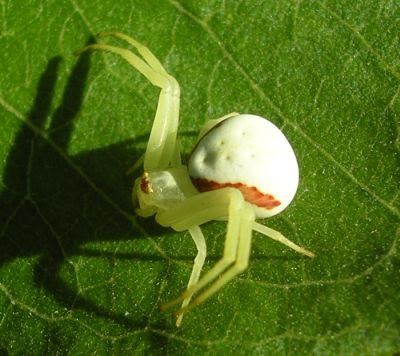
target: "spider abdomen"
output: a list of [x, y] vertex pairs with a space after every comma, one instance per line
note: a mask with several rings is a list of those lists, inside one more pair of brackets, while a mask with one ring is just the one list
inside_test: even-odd
[[246, 200], [255, 205], [257, 217], [266, 217], [275, 215], [287, 207], [292, 200], [297, 190], [299, 173], [296, 157], [290, 144], [282, 132], [273, 124], [264, 118], [254, 115], [246, 114], [232, 117], [225, 120], [213, 127], [199, 140], [190, 157], [188, 166], [190, 175], [194, 185], [201, 192], [228, 187], [238, 188]]

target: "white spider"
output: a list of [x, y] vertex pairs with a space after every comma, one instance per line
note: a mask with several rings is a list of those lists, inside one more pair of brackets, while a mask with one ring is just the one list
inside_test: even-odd
[[[207, 122], [189, 159], [189, 169], [182, 164], [177, 139], [179, 115], [180, 91], [179, 85], [175, 78], [168, 74], [159, 61], [147, 48], [129, 36], [116, 32], [106, 32], [98, 36], [111, 36], [127, 42], [135, 48], [142, 58], [127, 49], [103, 44], [94, 44], [81, 49], [79, 53], [88, 50], [101, 50], [118, 54], [147, 78], [152, 84], [161, 88], [157, 110], [144, 158], [144, 175], [135, 181], [132, 198], [135, 204], [140, 204], [135, 213], [143, 217], [154, 215], [160, 225], [179, 231], [188, 230], [193, 239], [198, 251], [186, 290], [176, 299], [162, 306], [163, 311], [182, 301], [182, 307], [176, 312], [177, 317], [176, 326], [180, 325], [185, 311], [203, 302], [246, 268], [249, 260], [252, 229], [288, 246], [298, 252], [313, 258], [313, 253], [298, 246], [276, 231], [256, 222], [256, 217], [267, 217], [279, 213], [290, 203], [297, 189], [298, 179], [297, 161], [290, 145], [279, 129], [267, 120], [253, 115], [240, 115], [235, 113]], [[228, 220], [223, 256], [203, 277], [199, 278], [206, 255], [206, 243], [200, 225], [213, 220]]]

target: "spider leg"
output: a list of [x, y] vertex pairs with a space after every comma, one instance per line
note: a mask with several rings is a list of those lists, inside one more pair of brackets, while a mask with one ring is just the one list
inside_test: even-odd
[[[192, 308], [200, 304], [210, 297], [236, 276], [246, 269], [249, 261], [252, 235], [252, 224], [255, 219], [254, 208], [248, 203], [244, 201], [241, 211], [239, 238], [236, 257], [233, 265], [225, 271], [222, 275], [191, 302], [188, 306], [182, 307], [174, 313], [179, 316], [187, 310]], [[197, 290], [212, 281], [212, 276], [208, 278], [206, 274], [199, 283], [200, 287], [192, 288]], [[230, 237], [227, 233], [226, 240], [226, 244]], [[191, 288], [187, 291], [190, 292]]]
[[[243, 211], [243, 205], [250, 206], [253, 215], [253, 209], [250, 204], [245, 203], [242, 194], [238, 190], [231, 188], [226, 188], [203, 193], [191, 197], [179, 204], [176, 208], [167, 212], [157, 213], [156, 218], [160, 224], [168, 225], [179, 231], [190, 228], [192, 226], [201, 224], [218, 218], [229, 217], [223, 256], [214, 266], [214, 267], [203, 276], [200, 281], [183, 292], [180, 297], [162, 306], [163, 310], [167, 309], [183, 300], [184, 300], [196, 293], [207, 284], [212, 281], [224, 272], [236, 259], [240, 236], [242, 227]], [[212, 294], [225, 283], [221, 283], [217, 289], [200, 301], [202, 301]], [[188, 305], [185, 309], [191, 306], [193, 303]], [[198, 304], [197, 297], [195, 303]], [[249, 215], [246, 212], [245, 216]]]
[[[195, 243], [198, 252], [194, 262], [190, 278], [187, 286], [187, 290], [198, 282], [200, 275], [206, 256], [206, 251], [207, 251], [205, 239], [203, 234], [199, 226], [196, 226], [189, 229], [189, 231]], [[184, 299], [181, 308], [182, 309], [189, 305], [192, 295], [191, 295]], [[176, 322], [176, 326], [179, 327], [182, 321], [184, 313], [180, 313], [178, 317]]]
[[205, 123], [201, 129], [198, 136], [197, 141], [199, 141], [204, 135], [206, 133], [213, 127], [220, 123], [222, 121], [228, 118], [240, 115], [240, 114], [236, 112], [232, 112], [228, 114], [216, 119], [212, 119], [205, 122]]
[[288, 239], [279, 232], [275, 230], [258, 223], [254, 221], [253, 224], [253, 229], [256, 231], [260, 232], [260, 233], [269, 237], [283, 244], [284, 244], [294, 250], [309, 257], [315, 257], [315, 254], [297, 245]]
[[167, 169], [170, 166], [181, 165], [180, 156], [177, 152], [177, 135], [179, 116], [180, 90], [179, 85], [175, 78], [168, 74], [153, 54], [144, 46], [130, 37], [117, 33], [112, 33], [112, 36], [124, 39], [136, 47], [139, 53], [143, 56], [144, 60], [134, 53], [126, 49], [104, 44], [96, 44], [90, 45], [78, 51], [79, 54], [87, 50], [99, 50], [113, 53], [120, 56], [141, 73], [154, 85], [161, 88], [158, 105], [150, 136], [144, 158], [144, 167], [145, 171], [154, 171]]
[[144, 154], [142, 154], [139, 158], [125, 173], [126, 175], [130, 175], [134, 173], [134, 172], [138, 170], [143, 166], [144, 158]]
[[141, 55], [146, 62], [155, 70], [167, 76], [168, 74], [160, 62], [148, 48], [133, 38], [124, 34], [120, 32], [101, 32], [97, 34], [97, 37], [114, 37], [122, 40], [128, 43], [134, 47]]
[[[178, 203], [172, 208], [168, 210], [161, 210], [156, 215], [156, 220], [161, 226], [171, 227], [177, 231], [184, 231], [194, 226], [200, 225], [213, 220], [226, 218], [232, 216], [238, 217], [239, 212], [236, 206], [238, 201], [243, 201], [243, 197], [240, 191], [234, 188], [224, 188], [193, 195]], [[228, 222], [228, 230], [230, 225]]]
[[[247, 267], [250, 252], [251, 236], [253, 229], [270, 237], [309, 257], [314, 257], [312, 253], [295, 244], [276, 231], [255, 222], [254, 207], [246, 202], [240, 192], [232, 188], [224, 188], [195, 195], [178, 204], [174, 208], [167, 211], [157, 212], [156, 219], [162, 226], [170, 226], [178, 231], [186, 230], [193, 226], [197, 226], [211, 220], [228, 218], [228, 223], [223, 257], [195, 284], [188, 288], [177, 298], [163, 305], [161, 310], [165, 310], [190, 297], [204, 288], [207, 284], [212, 283], [190, 303], [182, 307], [175, 313], [179, 316], [187, 310], [203, 302], [217, 291]], [[214, 281], [218, 276], [218, 280]]]

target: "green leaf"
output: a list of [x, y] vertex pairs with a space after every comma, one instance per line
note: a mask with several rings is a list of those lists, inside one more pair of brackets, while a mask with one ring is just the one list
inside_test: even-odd
[[[0, 168], [2, 173], [0, 207], [0, 354], [130, 354], [134, 353], [205, 354], [393, 354], [400, 349], [399, 307], [400, 163], [399, 155], [400, 95], [400, 4], [396, 0], [340, 2], [334, 1], [146, 1], [36, 1], [22, 2], [4, 0], [0, 2], [0, 116]], [[176, 328], [172, 314], [158, 310], [161, 304], [177, 296], [186, 286], [196, 251], [189, 235], [159, 227], [152, 218], [132, 221], [130, 195], [134, 177], [124, 174], [144, 152], [158, 100], [158, 89], [116, 56], [97, 52], [76, 57], [73, 52], [84, 46], [98, 31], [119, 30], [145, 43], [179, 82], [182, 90], [180, 131], [183, 154], [187, 155], [203, 122], [235, 111], [263, 115], [281, 127], [291, 142], [300, 161], [301, 181], [296, 199], [285, 212], [264, 222], [317, 254], [313, 261], [255, 233], [249, 268], [215, 296], [186, 315], [181, 328]], [[221, 257], [226, 223], [214, 222], [203, 226], [208, 245], [207, 270]]]

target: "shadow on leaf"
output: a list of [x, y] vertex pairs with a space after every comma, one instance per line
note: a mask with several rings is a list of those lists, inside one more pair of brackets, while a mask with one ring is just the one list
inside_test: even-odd
[[[6, 187], [0, 198], [0, 218], [3, 224], [0, 236], [0, 263], [4, 268], [21, 258], [37, 257], [33, 263], [33, 282], [58, 303], [61, 307], [70, 311], [80, 310], [117, 323], [125, 330], [142, 329], [149, 325], [148, 313], [143, 312], [141, 317], [131, 318], [122, 312], [114, 312], [112, 308], [102, 307], [90, 299], [83, 296], [78, 283], [71, 287], [61, 276], [61, 269], [71, 257], [86, 256], [83, 246], [88, 243], [102, 241], [109, 242], [142, 238], [143, 234], [134, 229], [130, 221], [106, 201], [101, 195], [93, 189], [93, 184], [97, 187], [115, 202], [122, 211], [134, 214], [130, 198], [132, 179], [125, 174], [127, 168], [142, 154], [133, 148], [140, 140], [144, 141], [147, 137], [141, 137], [134, 142], [129, 140], [100, 149], [82, 153], [73, 157], [68, 157], [67, 153], [75, 118], [78, 114], [81, 106], [90, 63], [90, 52], [80, 56], [69, 78], [61, 103], [52, 116], [49, 128], [45, 130], [46, 120], [51, 113], [51, 108], [61, 57], [51, 59], [40, 79], [35, 100], [26, 120], [38, 130], [32, 130], [28, 124], [23, 124], [16, 136], [14, 144], [8, 156], [3, 180]], [[165, 235], [166, 231], [149, 220], [144, 226], [150, 236]], [[132, 260], [164, 260], [159, 254], [131, 254]], [[85, 179], [69, 162], [73, 162], [90, 180]], [[162, 337], [154, 335], [156, 347], [163, 343]], [[161, 315], [156, 322], [158, 327], [162, 327], [163, 319]], [[55, 151], [54, 144], [60, 149]], [[118, 260], [118, 254], [113, 257]], [[133, 288], [135, 281], [131, 281]]]
[[[51, 114], [51, 108], [61, 57], [56, 57], [49, 61], [47, 68], [40, 78], [34, 103], [27, 119], [28, 124], [22, 124], [8, 156], [3, 180], [6, 187], [0, 198], [0, 218], [3, 224], [0, 234], [0, 264], [6, 266], [19, 258], [36, 257], [32, 263], [34, 285], [44, 291], [63, 308], [70, 312], [81, 311], [117, 324], [123, 331], [145, 329], [149, 323], [149, 311], [139, 311], [133, 318], [126, 312], [116, 311], [121, 308], [98, 305], [96, 298], [88, 298], [81, 289], [76, 271], [72, 272], [74, 282], [64, 279], [62, 270], [73, 258], [81, 257], [85, 260], [93, 259], [162, 262], [166, 259], [158, 253], [105, 251], [86, 246], [90, 243], [124, 241], [143, 238], [143, 232], [135, 230], [127, 216], [134, 213], [130, 197], [133, 180], [125, 174], [128, 167], [143, 154], [135, 149], [135, 145], [148, 139], [145, 135], [134, 140], [129, 140], [73, 156], [67, 154], [75, 120], [81, 107], [90, 63], [90, 52], [86, 52], [79, 57], [68, 80], [60, 106]], [[146, 219], [140, 222], [149, 235], [154, 237], [167, 234], [172, 230], [162, 228], [151, 219]], [[160, 313], [152, 318], [151, 325], [163, 330], [165, 316]], [[162, 348], [165, 338], [155, 334], [152, 336], [155, 348]], [[193, 256], [178, 256], [179, 260], [193, 261]], [[207, 261], [216, 261], [221, 257], [210, 254]], [[164, 276], [168, 267], [165, 263], [160, 274]], [[111, 197], [116, 206], [111, 205], [104, 196]], [[45, 128], [47, 118], [51, 115], [49, 129]], [[134, 289], [136, 281], [125, 279]], [[154, 304], [158, 302], [158, 294], [153, 292]], [[195, 132], [187, 132], [182, 135], [194, 136]], [[261, 259], [267, 256], [257, 255], [252, 258]]]

